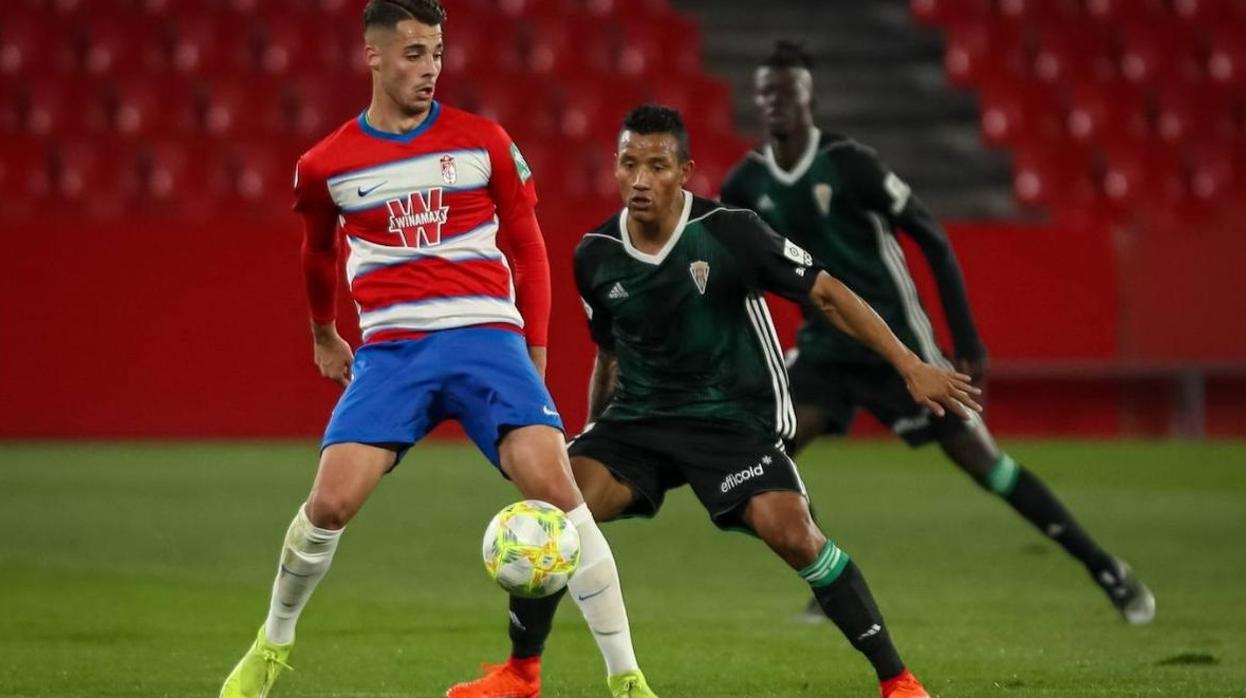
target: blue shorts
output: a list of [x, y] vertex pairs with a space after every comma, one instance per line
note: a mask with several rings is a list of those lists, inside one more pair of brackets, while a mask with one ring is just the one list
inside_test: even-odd
[[422, 339], [384, 342], [362, 346], [356, 354], [352, 370], [353, 379], [333, 410], [322, 443], [322, 448], [338, 443], [359, 443], [395, 447], [399, 461], [411, 446], [444, 420], [457, 420], [479, 449], [495, 466], [499, 466], [498, 443], [509, 429], [536, 424], [564, 429], [547, 388], [536, 371], [521, 335], [502, 329], [472, 327], [437, 331]]

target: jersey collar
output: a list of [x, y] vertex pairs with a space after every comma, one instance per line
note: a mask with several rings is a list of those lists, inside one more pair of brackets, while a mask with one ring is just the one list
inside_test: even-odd
[[774, 178], [783, 184], [789, 186], [793, 185], [805, 175], [811, 166], [816, 156], [821, 134], [820, 129], [811, 126], [807, 146], [804, 152], [792, 170], [788, 171], [781, 168], [775, 158], [772, 146], [768, 143], [764, 146], [763, 155], [763, 160]]
[[409, 143], [429, 129], [437, 120], [441, 110], [440, 103], [435, 100], [431, 103], [428, 115], [416, 128], [401, 134], [382, 131], [372, 126], [366, 118], [367, 110], [362, 111], [357, 120], [360, 128], [366, 135], [390, 142]]
[[635, 259], [653, 265], [660, 265], [678, 242], [688, 223], [693, 201], [692, 193], [683, 190], [684, 202], [683, 209], [680, 219], [671, 236], [662, 248], [655, 254], [646, 253], [635, 248], [631, 241], [627, 226], [627, 219], [628, 211], [626, 207], [620, 212], [618, 222], [621, 241], [626, 252]]

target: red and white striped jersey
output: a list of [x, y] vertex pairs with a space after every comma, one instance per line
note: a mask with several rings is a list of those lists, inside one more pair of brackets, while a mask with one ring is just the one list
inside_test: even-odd
[[295, 179], [295, 209], [312, 221], [326, 216], [325, 235], [341, 230], [349, 248], [346, 271], [365, 342], [417, 337], [431, 331], [477, 325], [501, 325], [521, 329], [525, 323], [516, 307], [511, 268], [498, 246], [499, 221], [513, 211], [530, 211], [537, 200], [529, 168], [505, 131], [493, 121], [434, 102], [427, 119], [413, 131], [399, 135], [372, 129], [363, 114], [343, 125], [304, 154], [298, 161]]

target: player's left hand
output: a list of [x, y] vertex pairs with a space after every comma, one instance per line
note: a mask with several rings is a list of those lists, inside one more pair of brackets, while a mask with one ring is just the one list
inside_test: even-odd
[[536, 369], [539, 376], [544, 380], [546, 374], [547, 362], [547, 348], [543, 346], [530, 346], [527, 347], [529, 355]]
[[974, 398], [982, 392], [972, 385], [971, 376], [948, 369], [937, 367], [920, 361], [905, 373], [906, 385], [911, 395], [916, 402], [928, 408], [935, 416], [943, 417], [948, 409], [961, 418], [968, 418], [972, 411], [980, 412], [983, 408]]
[[970, 377], [972, 383], [977, 387], [982, 388], [986, 378], [988, 366], [988, 360], [984, 357], [971, 359], [969, 358], [958, 358], [953, 362], [957, 371]]
[[955, 359], [954, 364], [957, 371], [970, 377], [973, 385], [981, 391], [978, 396], [977, 401], [985, 407], [987, 403], [987, 385], [988, 359], [984, 356], [976, 359], [962, 358]]

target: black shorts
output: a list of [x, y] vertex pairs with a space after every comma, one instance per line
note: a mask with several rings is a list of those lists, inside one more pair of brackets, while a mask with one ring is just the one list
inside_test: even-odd
[[653, 517], [660, 509], [667, 491], [688, 483], [715, 523], [720, 529], [748, 529], [742, 518], [744, 504], [754, 495], [771, 491], [792, 491], [805, 495], [805, 489], [794, 462], [786, 454], [781, 443], [749, 436], [712, 425], [668, 420], [630, 422], [600, 422], [592, 425], [570, 443], [569, 454], [573, 457], [584, 457], [602, 462], [619, 481], [629, 484], [637, 496], [622, 516]]
[[829, 419], [823, 433], [840, 435], [849, 430], [858, 408], [864, 408], [911, 446], [920, 446], [972, 428], [981, 421], [975, 412], [967, 420], [949, 412], [940, 418], [912, 399], [902, 376], [889, 364], [818, 363], [802, 357], [799, 353], [791, 352], [788, 357], [788, 370], [792, 400], [796, 406], [807, 405], [823, 410]]

